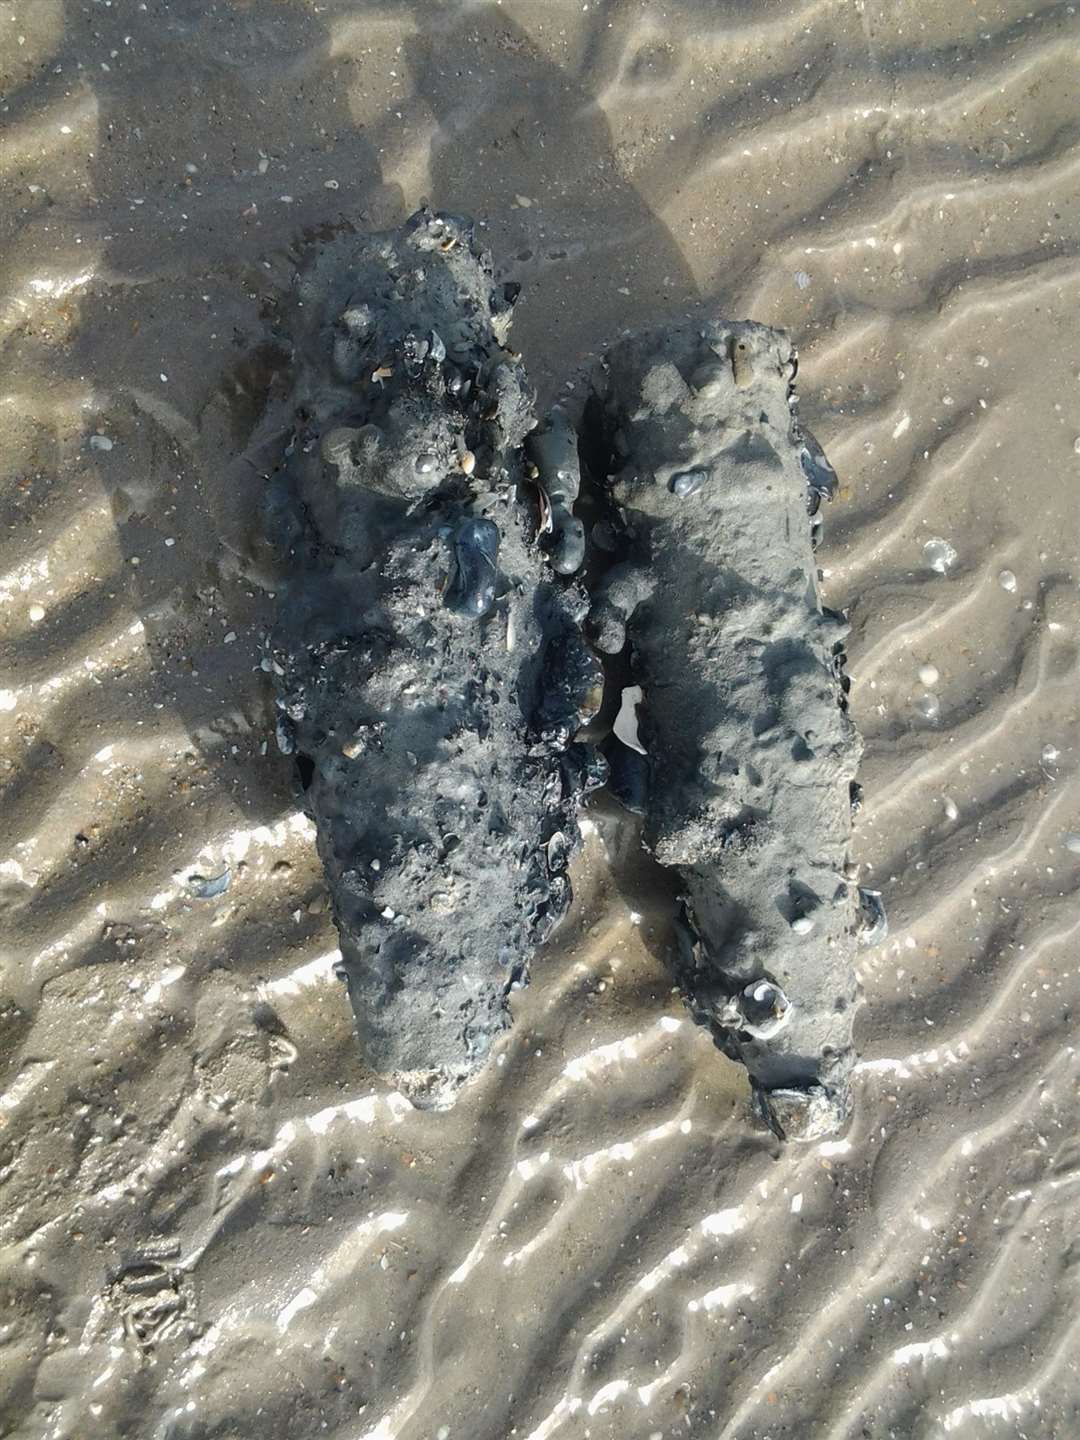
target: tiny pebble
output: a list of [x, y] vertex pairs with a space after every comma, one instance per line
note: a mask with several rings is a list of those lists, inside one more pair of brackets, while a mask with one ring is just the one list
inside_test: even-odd
[[224, 644], [230, 644], [236, 641], [237, 635], [235, 631], [228, 631], [224, 637]]
[[113, 447], [113, 443], [112, 439], [102, 434], [95, 434], [90, 436], [89, 445], [91, 449], [102, 451], [110, 451]]
[[925, 687], [930, 688], [936, 684], [939, 678], [939, 671], [933, 664], [927, 663], [920, 666], [918, 673], [919, 682]]
[[946, 797], [944, 801], [944, 812], [947, 819], [954, 822], [958, 817], [958, 808], [956, 804], [950, 797]]
[[1055, 763], [1059, 757], [1060, 752], [1057, 747], [1051, 744], [1046, 744], [1041, 751], [1041, 760], [1044, 765], [1050, 765]]
[[338, 180], [330, 179], [324, 182], [324, 188], [334, 191], [338, 190], [340, 188]]
[[933, 537], [923, 545], [923, 553], [926, 563], [937, 572], [943, 574], [954, 564], [957, 558], [957, 551], [948, 541], [941, 537]]
[[676, 473], [671, 479], [670, 486], [672, 493], [681, 498], [689, 497], [702, 487], [709, 478], [706, 470], [699, 468], [694, 468]]
[[37, 623], [44, 619], [46, 613], [43, 607], [39, 605], [32, 605], [29, 610], [29, 618], [32, 623]]
[[797, 286], [800, 290], [808, 287], [811, 282], [811, 278], [809, 274], [802, 270], [800, 270], [795, 273], [794, 279]]
[[989, 365], [989, 360], [984, 354], [977, 354], [975, 357], [975, 364], [981, 368], [987, 368]]
[[999, 573], [999, 583], [1004, 590], [1008, 592], [1015, 592], [1017, 588], [1017, 577], [1013, 571], [1005, 569]]
[[165, 538], [164, 543], [166, 547], [174, 547], [176, 542], [174, 537]]
[[459, 466], [463, 473], [470, 476], [474, 471], [476, 466], [476, 459], [473, 452], [466, 450], [459, 457]]
[[1073, 445], [1074, 453], [1080, 455], [1080, 436], [1077, 436], [1074, 440]]
[[814, 928], [814, 922], [812, 918], [808, 916], [800, 916], [792, 922], [791, 929], [797, 934], [804, 935], [810, 933]]
[[917, 699], [916, 708], [920, 715], [927, 720], [933, 720], [937, 718], [940, 710], [940, 702], [938, 696], [931, 692], [926, 692]]
[[162, 371], [159, 378], [162, 383], [167, 383], [169, 377]]
[[1065, 837], [1065, 846], [1071, 853], [1080, 855], [1080, 832], [1068, 832]]

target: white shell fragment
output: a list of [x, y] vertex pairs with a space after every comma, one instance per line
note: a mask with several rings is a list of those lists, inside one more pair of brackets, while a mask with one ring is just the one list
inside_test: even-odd
[[613, 728], [615, 736], [625, 745], [641, 754], [647, 753], [639, 738], [637, 708], [643, 699], [643, 691], [641, 685], [625, 686], [622, 691], [620, 708], [615, 720]]

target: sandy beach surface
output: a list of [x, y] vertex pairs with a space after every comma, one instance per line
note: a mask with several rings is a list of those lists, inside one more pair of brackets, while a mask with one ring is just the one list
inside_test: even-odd
[[[1080, 1436], [1080, 976], [1080, 588], [1080, 25], [1074, 4], [953, 0], [506, 0], [503, 4], [384, 0], [0, 0], [0, 1433], [24, 1440], [505, 1440], [1010, 1440]], [[748, 1120], [746, 1078], [690, 1020], [663, 961], [668, 912], [635, 862], [635, 837], [600, 807], [578, 868], [575, 909], [536, 963], [512, 1033], [449, 1114], [416, 1111], [365, 1069], [334, 963], [337, 942], [312, 834], [273, 742], [272, 689], [261, 662], [273, 608], [260, 529], [261, 474], [241, 456], [286, 359], [274, 323], [298, 262], [333, 234], [397, 224], [423, 201], [475, 217], [506, 278], [523, 284], [513, 333], [544, 403], [579, 404], [595, 356], [624, 330], [705, 311], [786, 327], [799, 346], [802, 410], [842, 477], [820, 554], [827, 603], [851, 609], [852, 709], [866, 741], [856, 855], [890, 912], [890, 938], [862, 960], [854, 1118], [841, 1140], [781, 1147]]]

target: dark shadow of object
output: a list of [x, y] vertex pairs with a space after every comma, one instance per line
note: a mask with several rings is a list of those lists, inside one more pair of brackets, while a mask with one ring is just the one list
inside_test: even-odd
[[[404, 44], [414, 83], [438, 122], [430, 160], [432, 205], [475, 217], [504, 277], [524, 287], [515, 312], [514, 343], [524, 356], [543, 409], [571, 374], [590, 363], [621, 328], [649, 326], [697, 301], [695, 280], [673, 236], [619, 169], [609, 123], [588, 87], [588, 74], [572, 74], [552, 62], [501, 8], [465, 9], [412, 0], [417, 33]], [[585, 45], [583, 67], [589, 66], [590, 46]], [[594, 28], [605, 24], [598, 8]]]

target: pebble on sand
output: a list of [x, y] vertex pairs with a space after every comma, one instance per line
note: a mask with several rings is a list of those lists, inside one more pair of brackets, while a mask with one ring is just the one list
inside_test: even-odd
[[919, 667], [918, 677], [921, 684], [928, 689], [933, 687], [937, 682], [939, 678], [939, 671], [932, 663], [925, 663]]
[[929, 567], [938, 573], [944, 574], [955, 564], [957, 557], [957, 551], [948, 541], [941, 537], [933, 537], [923, 545], [923, 556]]
[[1004, 568], [999, 574], [998, 579], [1002, 588], [1008, 592], [1015, 592], [1017, 588], [1017, 578], [1014, 572]]
[[916, 699], [916, 709], [923, 718], [931, 721], [937, 719], [940, 711], [940, 702], [938, 696], [931, 692], [926, 692]]

